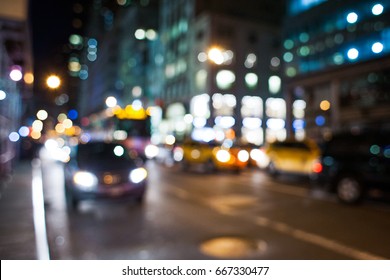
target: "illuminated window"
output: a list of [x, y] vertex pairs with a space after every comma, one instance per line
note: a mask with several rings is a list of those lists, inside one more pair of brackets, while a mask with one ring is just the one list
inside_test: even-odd
[[215, 124], [220, 127], [225, 129], [233, 127], [235, 123], [235, 121], [234, 117], [230, 116], [217, 116], [215, 119]]
[[281, 86], [281, 78], [278, 76], [271, 76], [268, 81], [268, 85], [270, 93], [275, 94], [279, 92], [280, 92]]
[[346, 19], [348, 23], [352, 24], [357, 22], [358, 18], [358, 15], [354, 12], [352, 12], [348, 14]]
[[308, 34], [309, 33], [304, 32], [300, 34], [299, 37], [300, 42], [304, 43], [308, 42], [310, 38]]
[[197, 55], [199, 56], [197, 57], [199, 62], [203, 62], [207, 61], [207, 57], [208, 58], [206, 53], [205, 52], [201, 52]]
[[310, 48], [307, 46], [304, 46], [300, 47], [298, 52], [300, 56], [308, 56], [310, 53]]
[[298, 99], [293, 102], [293, 113], [294, 117], [300, 119], [304, 118], [305, 114], [306, 104], [307, 103], [303, 100]]
[[257, 117], [262, 118], [263, 114], [263, 101], [260, 97], [256, 96], [244, 96], [242, 99], [241, 104], [242, 102], [241, 109], [241, 114], [243, 118], [250, 117]]
[[294, 57], [292, 53], [290, 52], [286, 52], [283, 56], [284, 61], [288, 63], [292, 61]]
[[72, 34], [69, 38], [69, 40], [70, 44], [75, 46], [77, 45], [81, 45], [83, 41], [82, 37], [81, 36], [76, 34]]
[[350, 60], [354, 60], [358, 58], [359, 54], [359, 52], [356, 48], [352, 48], [348, 50], [347, 55]]
[[382, 43], [378, 42], [377, 42], [373, 44], [372, 47], [372, 52], [376, 53], [380, 53], [382, 52], [384, 47]]
[[175, 75], [175, 66], [172, 64], [168, 64], [167, 66], [166, 64], [165, 73], [166, 78], [173, 78]]
[[329, 101], [327, 100], [322, 100], [320, 103], [320, 109], [324, 111], [325, 111], [329, 110], [331, 105]]
[[203, 69], [197, 72], [195, 78], [196, 86], [198, 90], [204, 90], [206, 88], [207, 76], [207, 71]]
[[272, 67], [279, 67], [280, 65], [280, 59], [278, 57], [274, 57], [272, 58], [270, 63]]
[[210, 98], [208, 94], [203, 94], [195, 96], [191, 99], [190, 106], [190, 111], [193, 117], [207, 118], [210, 116], [210, 112], [209, 107]]
[[0, 90], [0, 101], [5, 99], [7, 95], [3, 90]]
[[340, 65], [344, 63], [344, 57], [339, 53], [335, 53], [333, 56], [333, 61], [336, 65]]
[[372, 8], [372, 14], [374, 15], [378, 15], [382, 14], [382, 13], [384, 9], [384, 7], [380, 4], [375, 4]]
[[253, 68], [255, 66], [257, 59], [256, 55], [252, 53], [248, 54], [244, 63], [245, 67], [248, 68]]
[[286, 117], [286, 103], [284, 99], [280, 98], [268, 98], [266, 102], [266, 113], [267, 117], [274, 118], [281, 118], [285, 119]]
[[257, 145], [262, 145], [264, 141], [263, 139], [264, 137], [263, 133], [263, 129], [259, 128], [255, 129], [248, 128], [246, 127], [242, 127], [241, 131], [242, 133], [242, 139], [247, 142], [250, 143]]
[[258, 76], [254, 73], [247, 73], [245, 76], [245, 81], [248, 88], [256, 88], [256, 87], [258, 83]]
[[294, 15], [294, 14], [298, 14], [314, 6], [318, 5], [327, 0], [291, 0], [288, 5], [289, 9], [289, 12]]
[[216, 80], [217, 86], [221, 89], [227, 89], [231, 88], [236, 79], [235, 75], [232, 71], [228, 70], [222, 70], [218, 72], [216, 76]]
[[288, 67], [286, 70], [286, 75], [289, 77], [293, 77], [297, 74], [297, 70], [293, 67]]
[[324, 116], [319, 115], [319, 117], [318, 115], [315, 119], [315, 122], [317, 126], [324, 126], [326, 121]]
[[215, 93], [212, 97], [212, 105], [215, 111], [215, 115], [224, 116], [232, 116], [233, 114], [234, 109], [236, 106], [236, 98], [234, 95], [230, 94], [225, 94]]

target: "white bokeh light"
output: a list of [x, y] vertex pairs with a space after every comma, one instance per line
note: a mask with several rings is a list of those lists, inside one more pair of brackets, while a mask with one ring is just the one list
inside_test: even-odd
[[354, 60], [358, 58], [359, 54], [359, 51], [355, 48], [351, 48], [350, 50], [349, 48], [347, 55], [350, 60]]
[[6, 94], [3, 90], [0, 90], [0, 100], [4, 100], [5, 99], [7, 95]]
[[117, 104], [117, 99], [115, 97], [111, 96], [110, 96], [106, 98], [105, 102], [107, 107], [112, 108], [116, 106]]
[[379, 4], [375, 4], [372, 8], [372, 14], [374, 15], [378, 15], [382, 14], [382, 13], [384, 9], [383, 5]]
[[9, 75], [10, 77], [13, 81], [20, 81], [23, 77], [23, 76], [22, 72], [18, 69], [13, 69], [13, 71], [12, 69]]
[[346, 20], [347, 18], [347, 22], [351, 24], [356, 23], [358, 19], [358, 15], [354, 12], [352, 12], [348, 14]]
[[375, 53], [380, 53], [382, 52], [384, 47], [382, 43], [378, 42], [377, 42], [373, 44], [372, 47], [372, 51]]

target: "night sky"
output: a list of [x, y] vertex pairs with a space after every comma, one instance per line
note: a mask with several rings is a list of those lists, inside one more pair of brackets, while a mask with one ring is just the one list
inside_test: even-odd
[[31, 21], [32, 43], [34, 62], [34, 67], [36, 91], [40, 91], [44, 90], [45, 82], [46, 77], [51, 73], [55, 73], [62, 74], [66, 73], [66, 49], [63, 47], [67, 44], [69, 36], [72, 32], [72, 5], [73, 1], [31, 0], [30, 3], [29, 12]]

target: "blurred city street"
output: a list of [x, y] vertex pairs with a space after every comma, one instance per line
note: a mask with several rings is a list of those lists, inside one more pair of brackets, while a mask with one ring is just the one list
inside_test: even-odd
[[390, 0], [351, 0], [337, 1], [315, 0], [206, 0], [74, 0], [60, 1], [38, 0], [0, 0], [0, 258], [8, 260], [176, 260], [234, 259], [249, 260], [371, 260], [390, 259], [390, 202]]
[[[64, 195], [63, 178], [63, 164], [52, 160], [42, 153], [41, 163], [47, 237], [37, 235], [37, 239], [47, 238], [50, 259], [264, 259], [389, 259], [390, 255], [386, 239], [390, 231], [390, 223], [387, 218], [390, 212], [389, 205], [372, 199], [358, 206], [349, 206], [338, 203], [334, 197], [319, 190], [311, 188], [308, 179], [286, 176], [273, 179], [261, 170], [249, 169], [239, 174], [224, 172], [205, 174], [194, 171], [183, 172], [176, 167], [167, 167], [151, 161], [147, 164], [150, 177], [147, 194], [142, 205], [133, 202], [117, 203], [98, 201], [83, 201], [76, 211], [67, 211]], [[32, 205], [30, 198], [31, 188], [29, 163], [22, 163], [16, 170], [11, 184], [3, 190], [0, 204], [2, 208], [1, 259], [32, 259], [47, 255], [43, 252], [35, 252], [36, 245], [33, 232]], [[35, 176], [39, 176], [40, 172], [34, 172]]]

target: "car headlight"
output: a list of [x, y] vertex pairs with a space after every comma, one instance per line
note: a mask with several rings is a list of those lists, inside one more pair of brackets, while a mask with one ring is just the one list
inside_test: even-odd
[[176, 147], [173, 151], [173, 157], [176, 162], [178, 162], [182, 161], [184, 156], [184, 152], [182, 148], [178, 147]]
[[238, 154], [238, 157], [239, 161], [243, 162], [247, 162], [249, 159], [249, 153], [245, 150], [240, 150]]
[[129, 178], [131, 182], [135, 183], [139, 183], [146, 179], [147, 175], [147, 170], [144, 168], [138, 168], [133, 170], [132, 170], [129, 175]]
[[254, 160], [256, 161], [257, 166], [261, 168], [265, 168], [267, 167], [269, 163], [269, 159], [268, 157], [263, 150], [259, 149], [252, 149], [250, 153], [250, 157]]
[[155, 146], [157, 145], [150, 144], [145, 147], [145, 154], [147, 158], [152, 159], [156, 157], [158, 155], [159, 151], [159, 147]]
[[225, 163], [229, 161], [230, 159], [230, 153], [228, 151], [224, 150], [220, 150], [216, 153], [216, 157], [218, 161]]
[[83, 171], [78, 171], [80, 172], [76, 172], [73, 177], [73, 180], [76, 186], [82, 188], [82, 189], [87, 190], [93, 189], [97, 185], [98, 181], [97, 177], [93, 174], [89, 172]]

